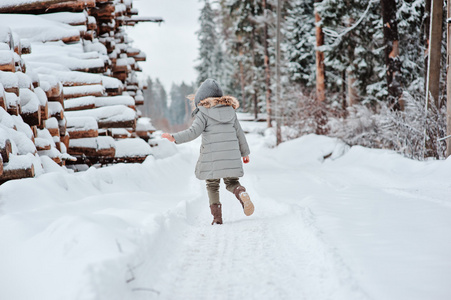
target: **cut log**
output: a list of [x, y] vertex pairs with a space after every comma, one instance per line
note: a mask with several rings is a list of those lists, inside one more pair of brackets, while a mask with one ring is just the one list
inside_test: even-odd
[[66, 149], [69, 147], [70, 136], [66, 133], [66, 135], [60, 136], [60, 140], [62, 144], [63, 143], [65, 145]]
[[45, 105], [40, 105], [41, 115], [41, 119], [43, 120], [47, 120], [49, 117], [48, 103], [47, 101]]
[[62, 105], [58, 102], [49, 102], [48, 105], [48, 112], [50, 117], [53, 117], [57, 119], [58, 120], [63, 120], [64, 116], [64, 110]]
[[46, 12], [82, 12], [87, 8], [92, 8], [96, 6], [95, 0], [67, 0], [66, 2], [50, 5], [46, 10]]
[[114, 18], [115, 6], [114, 4], [104, 3], [106, 4], [99, 4], [99, 6], [94, 8], [92, 8], [89, 10], [89, 14], [97, 18], [101, 18], [105, 19], [105, 18], [109, 19], [113, 19]]
[[80, 156], [84, 155], [90, 157], [103, 156], [110, 157], [114, 157], [115, 153], [115, 149], [114, 142], [113, 138], [109, 137], [99, 137], [95, 138], [71, 139], [69, 143], [68, 154], [76, 156]]
[[159, 17], [144, 17], [132, 16], [130, 17], [125, 17], [124, 19], [125, 25], [133, 26], [134, 25], [137, 23], [142, 22], [152, 22], [159, 23], [164, 22], [164, 19], [163, 19]]
[[7, 112], [12, 115], [18, 115], [21, 113], [20, 100], [18, 96], [14, 93], [5, 92], [6, 100]]
[[3, 173], [0, 177], [0, 184], [10, 180], [11, 180], [34, 177], [35, 176], [35, 172], [33, 164], [32, 163], [29, 167], [16, 169], [9, 169], [8, 166], [4, 167]]
[[4, 145], [0, 145], [0, 153], [2, 157], [4, 163], [5, 161], [5, 163], [9, 162], [9, 156], [11, 152], [12, 154], [12, 147], [11, 143], [9, 139], [6, 139]]
[[19, 1], [19, 3], [0, 4], [0, 13], [27, 13], [36, 14], [41, 12], [45, 12], [48, 7], [55, 4], [65, 2], [74, 2], [77, 0], [35, 0], [31, 1]]
[[99, 128], [135, 128], [136, 126], [136, 120], [132, 120], [116, 121], [105, 121], [99, 120], [98, 122]]
[[65, 111], [74, 111], [79, 110], [90, 109], [95, 108], [95, 103], [96, 101], [94, 96], [87, 96], [85, 97], [75, 98], [69, 99], [64, 101], [65, 107]]
[[0, 82], [0, 107], [2, 107], [6, 112], [7, 108], [6, 99], [5, 91], [2, 84]]
[[70, 139], [71, 139], [90, 138], [99, 136], [98, 131], [98, 130], [91, 129], [89, 130], [73, 130], [69, 128], [68, 128], [67, 132], [68, 131]]
[[105, 91], [103, 86], [101, 85], [89, 85], [85, 86], [81, 86], [65, 87], [63, 89], [64, 94], [64, 98], [67, 99], [83, 97], [88, 96], [103, 96], [103, 95]]
[[20, 114], [24, 122], [28, 124], [30, 126], [37, 126], [41, 124], [41, 112], [39, 108], [38, 110], [34, 112], [30, 112], [22, 113]]
[[67, 122], [66, 118], [61, 119], [63, 120], [58, 120], [58, 124], [60, 133], [60, 136], [64, 136], [68, 133], [66, 132], [67, 130]]
[[9, 50], [0, 50], [0, 71], [15, 72], [15, 63], [14, 59], [13, 52]]
[[37, 137], [35, 140], [36, 150], [39, 151], [50, 150], [51, 148], [51, 143], [46, 139]]

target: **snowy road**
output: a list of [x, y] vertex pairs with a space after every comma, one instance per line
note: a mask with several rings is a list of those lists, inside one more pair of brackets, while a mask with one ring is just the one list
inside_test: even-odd
[[[451, 236], [451, 160], [436, 162], [413, 162], [388, 151], [372, 150], [359, 147], [348, 148], [336, 140], [324, 137], [309, 136], [283, 144], [277, 150], [265, 147], [267, 139], [258, 134], [252, 134], [247, 137], [252, 148], [251, 163], [245, 166], [245, 177], [240, 181], [246, 186], [256, 206], [255, 214], [246, 218], [238, 201], [222, 186], [221, 194], [224, 224], [212, 226], [204, 183], [194, 178], [193, 171], [199, 148], [198, 142], [158, 150], [173, 151], [173, 156], [148, 161], [142, 165], [121, 165], [74, 175], [46, 174], [37, 179], [5, 184], [0, 189], [0, 271], [0, 299], [91, 299], [95, 300], [186, 299], [315, 299], [445, 300], [451, 297], [451, 240], [445, 237]], [[333, 153], [326, 161], [323, 156]]]

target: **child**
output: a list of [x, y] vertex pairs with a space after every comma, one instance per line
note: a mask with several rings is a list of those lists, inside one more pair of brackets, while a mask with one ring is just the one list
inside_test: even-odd
[[200, 151], [200, 156], [196, 165], [195, 176], [201, 180], [205, 180], [210, 204], [211, 213], [214, 217], [212, 224], [222, 224], [222, 217], [221, 204], [219, 200], [219, 189], [220, 179], [223, 178], [227, 190], [233, 193], [240, 202], [246, 215], [251, 216], [254, 211], [254, 206], [245, 188], [240, 185], [238, 178], [244, 175], [241, 159], [248, 164], [250, 151], [244, 134], [236, 115], [235, 110], [240, 106], [236, 98], [224, 95], [217, 81], [213, 79], [208, 79], [201, 84], [194, 98], [194, 103], [196, 107], [192, 114], [195, 118], [191, 127], [183, 131], [173, 134], [164, 133], [162, 137], [179, 144], [193, 140], [202, 134], [202, 143]]

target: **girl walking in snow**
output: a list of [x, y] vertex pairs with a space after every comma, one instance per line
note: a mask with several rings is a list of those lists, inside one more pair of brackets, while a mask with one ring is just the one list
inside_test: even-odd
[[212, 224], [222, 224], [222, 212], [219, 197], [219, 184], [222, 177], [228, 191], [232, 192], [240, 202], [246, 215], [253, 215], [254, 207], [246, 190], [240, 183], [238, 178], [244, 175], [241, 159], [245, 163], [249, 163], [249, 157], [250, 151], [243, 131], [237, 118], [235, 111], [239, 106], [238, 100], [230, 96], [223, 96], [223, 92], [216, 80], [207, 78], [200, 86], [194, 98], [195, 109], [192, 114], [195, 118], [191, 127], [183, 131], [172, 134], [165, 133], [161, 136], [177, 144], [188, 142], [202, 135], [202, 142], [199, 159], [196, 165], [195, 174], [198, 179], [205, 180], [213, 219]]

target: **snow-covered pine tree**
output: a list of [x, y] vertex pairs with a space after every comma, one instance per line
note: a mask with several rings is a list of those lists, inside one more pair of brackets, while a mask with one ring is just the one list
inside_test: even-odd
[[170, 120], [172, 125], [186, 125], [191, 118], [190, 113], [191, 115], [191, 108], [187, 96], [194, 93], [193, 85], [188, 85], [183, 82], [179, 85], [172, 83], [170, 94], [171, 98], [171, 103], [169, 108], [169, 112]]
[[383, 49], [383, 37], [380, 6], [376, 0], [365, 1], [351, 0], [324, 0], [315, 6], [321, 17], [321, 21], [325, 35], [325, 46], [321, 47], [325, 54], [326, 75], [329, 79], [327, 83], [328, 92], [345, 93], [348, 99], [355, 97], [360, 100], [371, 100], [382, 99], [387, 95]]
[[306, 87], [313, 87], [315, 83], [315, 59], [314, 52], [315, 44], [313, 6], [314, 0], [293, 0], [286, 2], [285, 23], [282, 32], [284, 36], [284, 40], [281, 47], [285, 57], [287, 70], [286, 71], [289, 75], [289, 81], [300, 83]]
[[[224, 39], [226, 44], [227, 54], [231, 59], [231, 61], [234, 66], [234, 72], [232, 82], [241, 89], [241, 106], [244, 111], [253, 111], [256, 117], [258, 112], [266, 110], [266, 98], [265, 94], [266, 90], [264, 58], [263, 35], [263, 27], [265, 20], [261, 1], [253, 0], [222, 0], [220, 3], [222, 19], [228, 21], [222, 23], [223, 27], [228, 26], [232, 30], [224, 30], [220, 31], [225, 35]], [[270, 58], [270, 63], [274, 61], [273, 56], [273, 46], [269, 42], [268, 47]]]
[[205, 4], [201, 11], [199, 19], [200, 28], [197, 32], [198, 38], [200, 44], [199, 49], [199, 62], [195, 68], [198, 72], [197, 83], [199, 85], [208, 78], [215, 78], [222, 81], [222, 67], [223, 57], [222, 48], [218, 36], [215, 19], [215, 13], [210, 4], [209, 0], [205, 0]]
[[146, 117], [150, 117], [152, 119], [152, 123], [157, 126], [160, 125], [166, 126], [167, 121], [162, 121], [168, 119], [167, 94], [164, 87], [157, 77], [154, 82], [149, 76], [147, 79], [148, 89], [144, 90], [144, 96], [146, 100], [144, 107], [144, 112]]
[[424, 33], [425, 27], [429, 25], [424, 21], [428, 20], [425, 16], [425, 0], [415, 0], [413, 1], [399, 1], [397, 9], [398, 30], [399, 34], [400, 59], [402, 62], [401, 76], [402, 84], [409, 92], [413, 94], [424, 91], [425, 66], [424, 61], [424, 55], [427, 43]]

